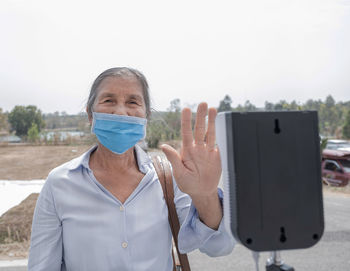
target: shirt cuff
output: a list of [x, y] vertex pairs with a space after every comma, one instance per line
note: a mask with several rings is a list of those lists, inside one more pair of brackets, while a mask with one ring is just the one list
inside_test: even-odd
[[[199, 219], [199, 215], [193, 203], [191, 201], [191, 205], [187, 216], [185, 220], [181, 226], [178, 237], [179, 243], [178, 242], [180, 253], [187, 253], [196, 249], [200, 248], [213, 236], [222, 234], [225, 230], [224, 220], [223, 217], [217, 230], [212, 229], [206, 225]], [[223, 200], [223, 191], [218, 187], [218, 194], [220, 201], [222, 207]]]

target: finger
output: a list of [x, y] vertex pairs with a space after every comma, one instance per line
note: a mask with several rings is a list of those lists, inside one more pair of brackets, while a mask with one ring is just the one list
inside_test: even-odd
[[214, 108], [210, 108], [208, 114], [208, 126], [206, 138], [207, 145], [209, 150], [211, 150], [215, 149], [216, 134], [215, 133], [215, 121], [217, 113], [216, 109]]
[[196, 117], [196, 119], [194, 131], [194, 136], [195, 144], [204, 144], [205, 132], [206, 132], [205, 122], [205, 118], [207, 114], [207, 109], [208, 107], [206, 103], [200, 103], [198, 107]]
[[182, 110], [181, 123], [182, 142], [182, 146], [185, 148], [191, 146], [192, 146], [193, 142], [192, 127], [191, 123], [192, 113], [190, 109], [189, 108], [185, 108]]
[[178, 179], [180, 175], [178, 174], [182, 174], [184, 172], [185, 168], [178, 153], [175, 149], [170, 146], [166, 144], [163, 144], [161, 147], [162, 150], [171, 164], [172, 165], [173, 173], [175, 178]]

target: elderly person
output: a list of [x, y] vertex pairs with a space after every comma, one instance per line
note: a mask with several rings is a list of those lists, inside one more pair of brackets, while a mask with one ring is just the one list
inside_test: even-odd
[[[28, 267], [28, 271], [51, 270], [68, 270], [72, 271], [85, 270], [130, 270], [137, 271], [146, 270], [171, 271], [173, 267], [171, 248], [171, 232], [168, 221], [168, 210], [155, 169], [149, 157], [136, 143], [144, 138], [147, 119], [150, 115], [150, 101], [147, 81], [139, 71], [128, 68], [112, 68], [99, 75], [92, 85], [87, 105], [87, 111], [92, 130], [97, 136], [98, 144], [82, 155], [58, 167], [51, 171], [37, 201], [33, 219], [30, 251]], [[182, 112], [182, 147], [180, 153], [167, 145], [163, 145], [162, 149], [171, 163], [174, 177], [174, 200], [181, 225], [178, 240], [181, 253], [186, 253], [198, 248], [203, 252], [211, 256], [227, 255], [232, 251], [234, 242], [223, 226], [222, 194], [218, 187], [221, 171], [219, 152], [215, 144], [215, 124], [216, 110], [212, 108], [208, 110], [207, 104], [201, 103], [198, 107], [193, 139], [191, 124], [191, 111], [186, 107]], [[205, 118], [208, 111], [208, 127], [206, 131]]]

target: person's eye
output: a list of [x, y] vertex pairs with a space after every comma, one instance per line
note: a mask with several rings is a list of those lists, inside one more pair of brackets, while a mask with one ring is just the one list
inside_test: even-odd
[[139, 104], [135, 101], [129, 101], [130, 104], [134, 104], [138, 105]]
[[110, 99], [106, 99], [108, 100], [104, 100], [104, 103], [108, 103], [113, 101]]

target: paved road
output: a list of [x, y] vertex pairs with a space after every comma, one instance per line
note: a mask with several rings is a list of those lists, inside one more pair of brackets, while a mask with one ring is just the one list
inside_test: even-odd
[[[282, 252], [282, 258], [287, 264], [291, 265], [298, 271], [329, 271], [350, 270], [350, 197], [337, 194], [328, 194], [324, 197], [325, 219], [325, 232], [320, 242], [313, 247], [308, 249], [286, 251]], [[218, 258], [210, 258], [196, 251], [190, 254], [190, 260], [193, 271], [225, 271], [255, 271], [255, 264], [250, 251], [241, 245], [237, 245], [231, 255]], [[265, 260], [269, 257], [269, 253], [261, 253], [259, 263], [260, 271], [265, 270]]]
[[[350, 196], [343, 196], [339, 194], [326, 194], [324, 201], [326, 226], [324, 235], [319, 243], [313, 247], [308, 249], [287, 251], [282, 253], [282, 258], [287, 264], [291, 265], [298, 271], [329, 271], [350, 270]], [[255, 270], [255, 265], [250, 251], [241, 245], [237, 245], [231, 255], [217, 258], [211, 258], [197, 251], [190, 254], [189, 258], [191, 265], [193, 271], [246, 271]], [[18, 267], [2, 267], [0, 262], [0, 271], [22, 271], [26, 270], [26, 266]], [[260, 271], [265, 270], [264, 266], [269, 253], [261, 253], [259, 263]]]

